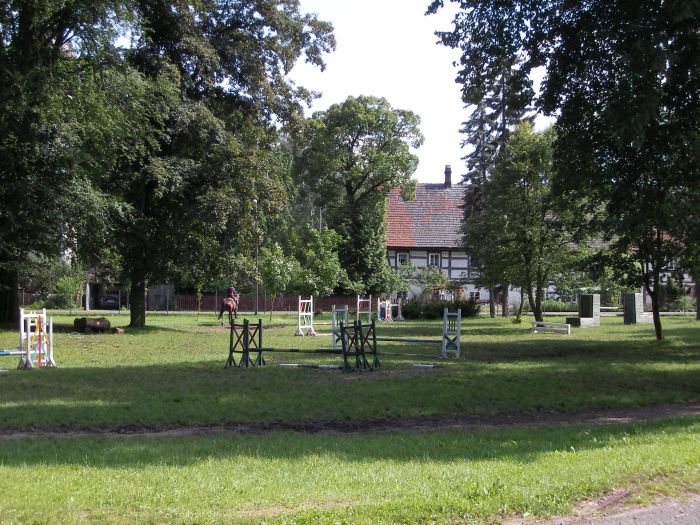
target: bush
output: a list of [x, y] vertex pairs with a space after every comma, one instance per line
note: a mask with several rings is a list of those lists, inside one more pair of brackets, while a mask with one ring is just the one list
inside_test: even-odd
[[478, 315], [480, 311], [480, 304], [473, 299], [458, 301], [434, 301], [422, 303], [419, 298], [414, 298], [405, 302], [402, 307], [402, 312], [405, 319], [443, 319], [444, 308], [448, 308], [449, 311], [455, 311], [459, 308], [462, 313], [462, 317], [474, 317]]
[[402, 308], [402, 314], [405, 319], [420, 319], [422, 312], [422, 303], [417, 298], [413, 298], [408, 300], [403, 303]]
[[56, 284], [56, 307], [73, 309], [81, 306], [82, 295], [85, 281], [83, 276], [79, 274], [73, 275], [65, 275], [59, 278]]
[[578, 312], [578, 303], [565, 302], [553, 299], [546, 299], [543, 303], [543, 310], [546, 312]]
[[668, 311], [683, 312], [691, 312], [696, 310], [696, 303], [695, 299], [688, 295], [683, 295], [671, 303], [668, 307]]
[[[561, 301], [553, 299], [547, 299], [543, 301], [543, 312], [578, 312], [578, 303], [574, 302], [575, 303]], [[530, 305], [527, 299], [524, 301], [523, 310], [525, 312], [530, 312], [531, 310]]]

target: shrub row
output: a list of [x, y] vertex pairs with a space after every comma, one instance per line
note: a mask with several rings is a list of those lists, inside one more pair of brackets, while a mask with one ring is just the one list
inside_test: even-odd
[[422, 302], [419, 299], [415, 298], [405, 302], [402, 307], [402, 312], [405, 319], [441, 319], [445, 308], [453, 312], [460, 308], [462, 313], [462, 317], [474, 317], [478, 315], [480, 311], [480, 303], [473, 299], [464, 300], [446, 301]]
[[[578, 312], [578, 304], [575, 302], [566, 302], [553, 299], [547, 299], [543, 301], [543, 310], [546, 312]], [[529, 312], [530, 310], [529, 303], [526, 299], [524, 306], [524, 311]]]

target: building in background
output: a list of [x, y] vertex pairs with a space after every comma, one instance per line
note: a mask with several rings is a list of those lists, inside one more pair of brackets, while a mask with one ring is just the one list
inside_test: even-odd
[[479, 274], [479, 269], [471, 265], [462, 243], [462, 233], [464, 197], [464, 184], [452, 184], [452, 171], [449, 165], [445, 167], [443, 183], [417, 183], [415, 200], [405, 201], [401, 196], [400, 188], [390, 191], [387, 214], [387, 264], [395, 268], [408, 263], [418, 267], [429, 265], [440, 269], [450, 280], [461, 284], [464, 296], [475, 296], [482, 301], [488, 300], [488, 291], [474, 287], [474, 280]]

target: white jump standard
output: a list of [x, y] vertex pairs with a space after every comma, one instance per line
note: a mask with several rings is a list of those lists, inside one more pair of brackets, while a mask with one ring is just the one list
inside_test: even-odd
[[456, 312], [449, 312], [447, 308], [444, 309], [443, 322], [442, 347], [441, 358], [446, 358], [448, 353], [453, 354], [455, 358], [460, 358], [460, 352], [461, 318], [461, 309], [458, 308]]
[[314, 308], [313, 295], [307, 300], [302, 300], [301, 296], [298, 297], [299, 304], [298, 309], [298, 327], [295, 336], [316, 336], [317, 334], [313, 326]]
[[377, 320], [380, 322], [393, 322], [392, 313], [392, 305], [390, 299], [383, 300], [377, 297]]
[[[402, 302], [403, 302], [401, 298], [397, 298], [396, 303], [390, 305], [391, 309], [390, 311], [392, 316], [392, 320], [397, 321], [403, 321], [405, 320], [402, 314]], [[397, 307], [397, 315], [393, 317], [393, 307]]]
[[341, 328], [340, 330], [341, 322], [344, 326], [348, 326], [349, 310], [347, 305], [340, 307], [333, 305], [332, 308], [332, 318], [331, 322], [332, 328], [332, 351], [342, 351]]
[[0, 356], [20, 356], [17, 369], [48, 368], [55, 368], [53, 332], [53, 319], [47, 317], [45, 308], [39, 312], [20, 310], [20, 324], [19, 349], [0, 350]]
[[362, 322], [362, 318], [365, 314], [367, 317], [367, 323], [370, 323], [372, 319], [372, 294], [367, 298], [362, 298], [357, 294], [356, 313], [356, 319], [358, 322]]

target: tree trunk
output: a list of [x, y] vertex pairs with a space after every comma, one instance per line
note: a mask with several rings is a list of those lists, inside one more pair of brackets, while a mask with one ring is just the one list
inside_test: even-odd
[[11, 323], [18, 326], [19, 320], [18, 282], [18, 273], [15, 269], [9, 270], [3, 270], [0, 265], [0, 324]]
[[656, 338], [658, 340], [663, 340], [663, 334], [659, 310], [660, 306], [659, 297], [659, 287], [660, 277], [659, 272], [657, 269], [652, 277], [653, 281], [653, 289], [649, 280], [649, 276], [645, 276], [644, 283], [645, 288], [651, 299], [652, 305], [652, 312]]
[[528, 288], [528, 299], [534, 316], [536, 321], [541, 322], [543, 321], [542, 306], [539, 297], [536, 298], [531, 285]]
[[491, 286], [489, 286], [489, 308], [490, 316], [491, 318], [495, 318], [495, 302], [494, 298], [495, 294], [495, 287]]
[[535, 301], [536, 301], [535, 309], [537, 313], [536, 320], [543, 321], [543, 304], [542, 293], [541, 289], [538, 284], [538, 288], [536, 291]]
[[522, 316], [522, 314], [524, 306], [525, 292], [523, 287], [520, 287], [520, 303], [518, 308], [517, 317], [519, 320]]
[[132, 270], [131, 281], [130, 325], [129, 326], [133, 328], [141, 328], [145, 326], [146, 310], [146, 289], [145, 276], [143, 270]]
[[655, 290], [651, 295], [652, 305], [653, 319], [656, 337], [657, 340], [663, 340], [663, 334], [660, 316], [659, 311], [659, 303], [658, 292]]
[[695, 282], [696, 280], [695, 287], [696, 309], [696, 320], [700, 322], [700, 282], [698, 282], [698, 276], [695, 276]]
[[502, 303], [502, 317], [508, 317], [510, 316], [509, 305], [509, 285], [508, 284], [504, 286], [503, 300]]

